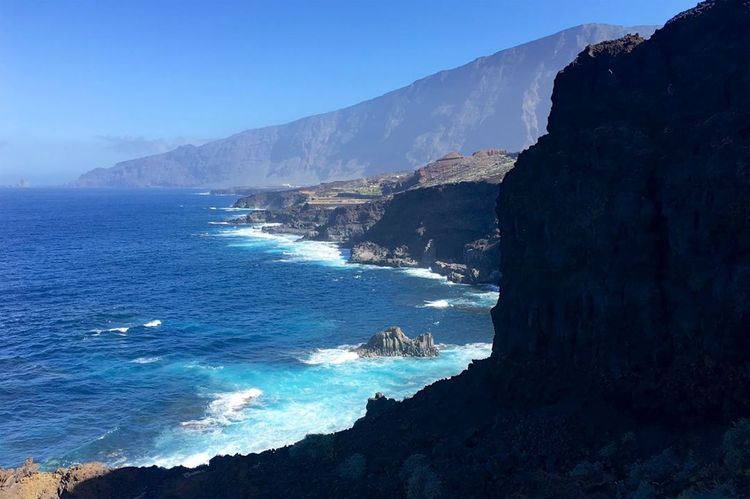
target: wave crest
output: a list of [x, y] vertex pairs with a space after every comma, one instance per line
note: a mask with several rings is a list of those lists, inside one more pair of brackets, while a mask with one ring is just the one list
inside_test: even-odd
[[331, 266], [346, 266], [346, 259], [343, 252], [336, 244], [327, 242], [303, 240], [300, 235], [270, 233], [263, 230], [264, 227], [280, 226], [282, 224], [259, 224], [246, 227], [235, 227], [218, 232], [219, 236], [226, 237], [243, 238], [252, 242], [262, 242], [268, 244], [267, 251], [271, 253], [279, 253], [284, 257], [279, 261], [286, 262], [316, 262]]
[[338, 347], [327, 349], [316, 349], [306, 357], [299, 360], [302, 362], [309, 365], [337, 365], [356, 360], [360, 358], [358, 354], [351, 349], [356, 348], [352, 345], [342, 345]]
[[157, 362], [162, 359], [159, 355], [154, 357], [139, 357], [131, 361], [132, 363], [141, 364], [148, 364]]
[[438, 299], [440, 300], [426, 301], [425, 302], [423, 306], [423, 307], [432, 308], [439, 308], [439, 309], [451, 307], [452, 306], [450, 302], [448, 300], [444, 299]]
[[244, 419], [244, 410], [249, 404], [262, 395], [262, 391], [256, 388], [247, 389], [217, 394], [215, 399], [209, 403], [206, 412], [206, 417], [198, 420], [192, 420], [180, 423], [181, 426], [190, 429], [200, 430], [219, 425], [224, 426], [232, 423]]

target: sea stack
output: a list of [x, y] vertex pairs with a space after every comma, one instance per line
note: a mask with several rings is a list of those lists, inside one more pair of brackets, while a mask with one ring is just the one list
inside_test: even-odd
[[419, 335], [413, 340], [406, 336], [400, 327], [394, 326], [380, 332], [374, 334], [367, 343], [359, 347], [355, 351], [361, 357], [395, 357], [399, 356], [410, 357], [434, 357], [438, 356], [439, 352], [435, 346], [432, 334], [428, 332]]

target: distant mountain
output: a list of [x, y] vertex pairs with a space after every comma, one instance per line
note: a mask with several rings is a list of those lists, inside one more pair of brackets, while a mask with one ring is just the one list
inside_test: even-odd
[[654, 26], [627, 27], [598, 24], [586, 24], [475, 60], [461, 67], [440, 72], [417, 81], [408, 86], [341, 110], [304, 118], [287, 124], [249, 130], [199, 146], [186, 145], [169, 152], [121, 162], [110, 168], [99, 168], [82, 175], [74, 184], [80, 186], [128, 186], [217, 187], [235, 185], [315, 184], [324, 181], [346, 179], [414, 168], [456, 150], [466, 152], [495, 147], [518, 152], [532, 144], [545, 131], [554, 76], [588, 45], [634, 33], [648, 37], [656, 30]]

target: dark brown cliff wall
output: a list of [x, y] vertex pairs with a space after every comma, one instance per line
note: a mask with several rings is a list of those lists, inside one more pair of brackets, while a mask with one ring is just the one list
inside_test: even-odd
[[520, 156], [514, 169], [506, 176], [498, 203], [502, 257], [502, 297], [493, 315], [496, 329], [494, 357], [532, 356], [594, 370], [611, 380], [631, 380], [624, 387], [652, 397], [666, 395], [678, 405], [694, 391], [707, 391], [698, 408], [724, 417], [745, 406], [750, 340], [750, 4], [743, 0], [716, 0], [676, 17], [648, 41], [632, 36], [590, 47], [556, 77], [548, 134]]

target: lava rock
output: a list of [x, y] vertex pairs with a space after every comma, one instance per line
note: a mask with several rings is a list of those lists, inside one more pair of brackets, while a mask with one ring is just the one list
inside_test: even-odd
[[419, 357], [436, 357], [439, 353], [438, 349], [435, 347], [433, 337], [431, 333], [424, 333], [417, 336], [413, 340], [406, 336], [400, 327], [394, 326], [373, 335], [367, 343], [355, 349], [356, 353], [362, 357], [392, 357], [396, 356]]

